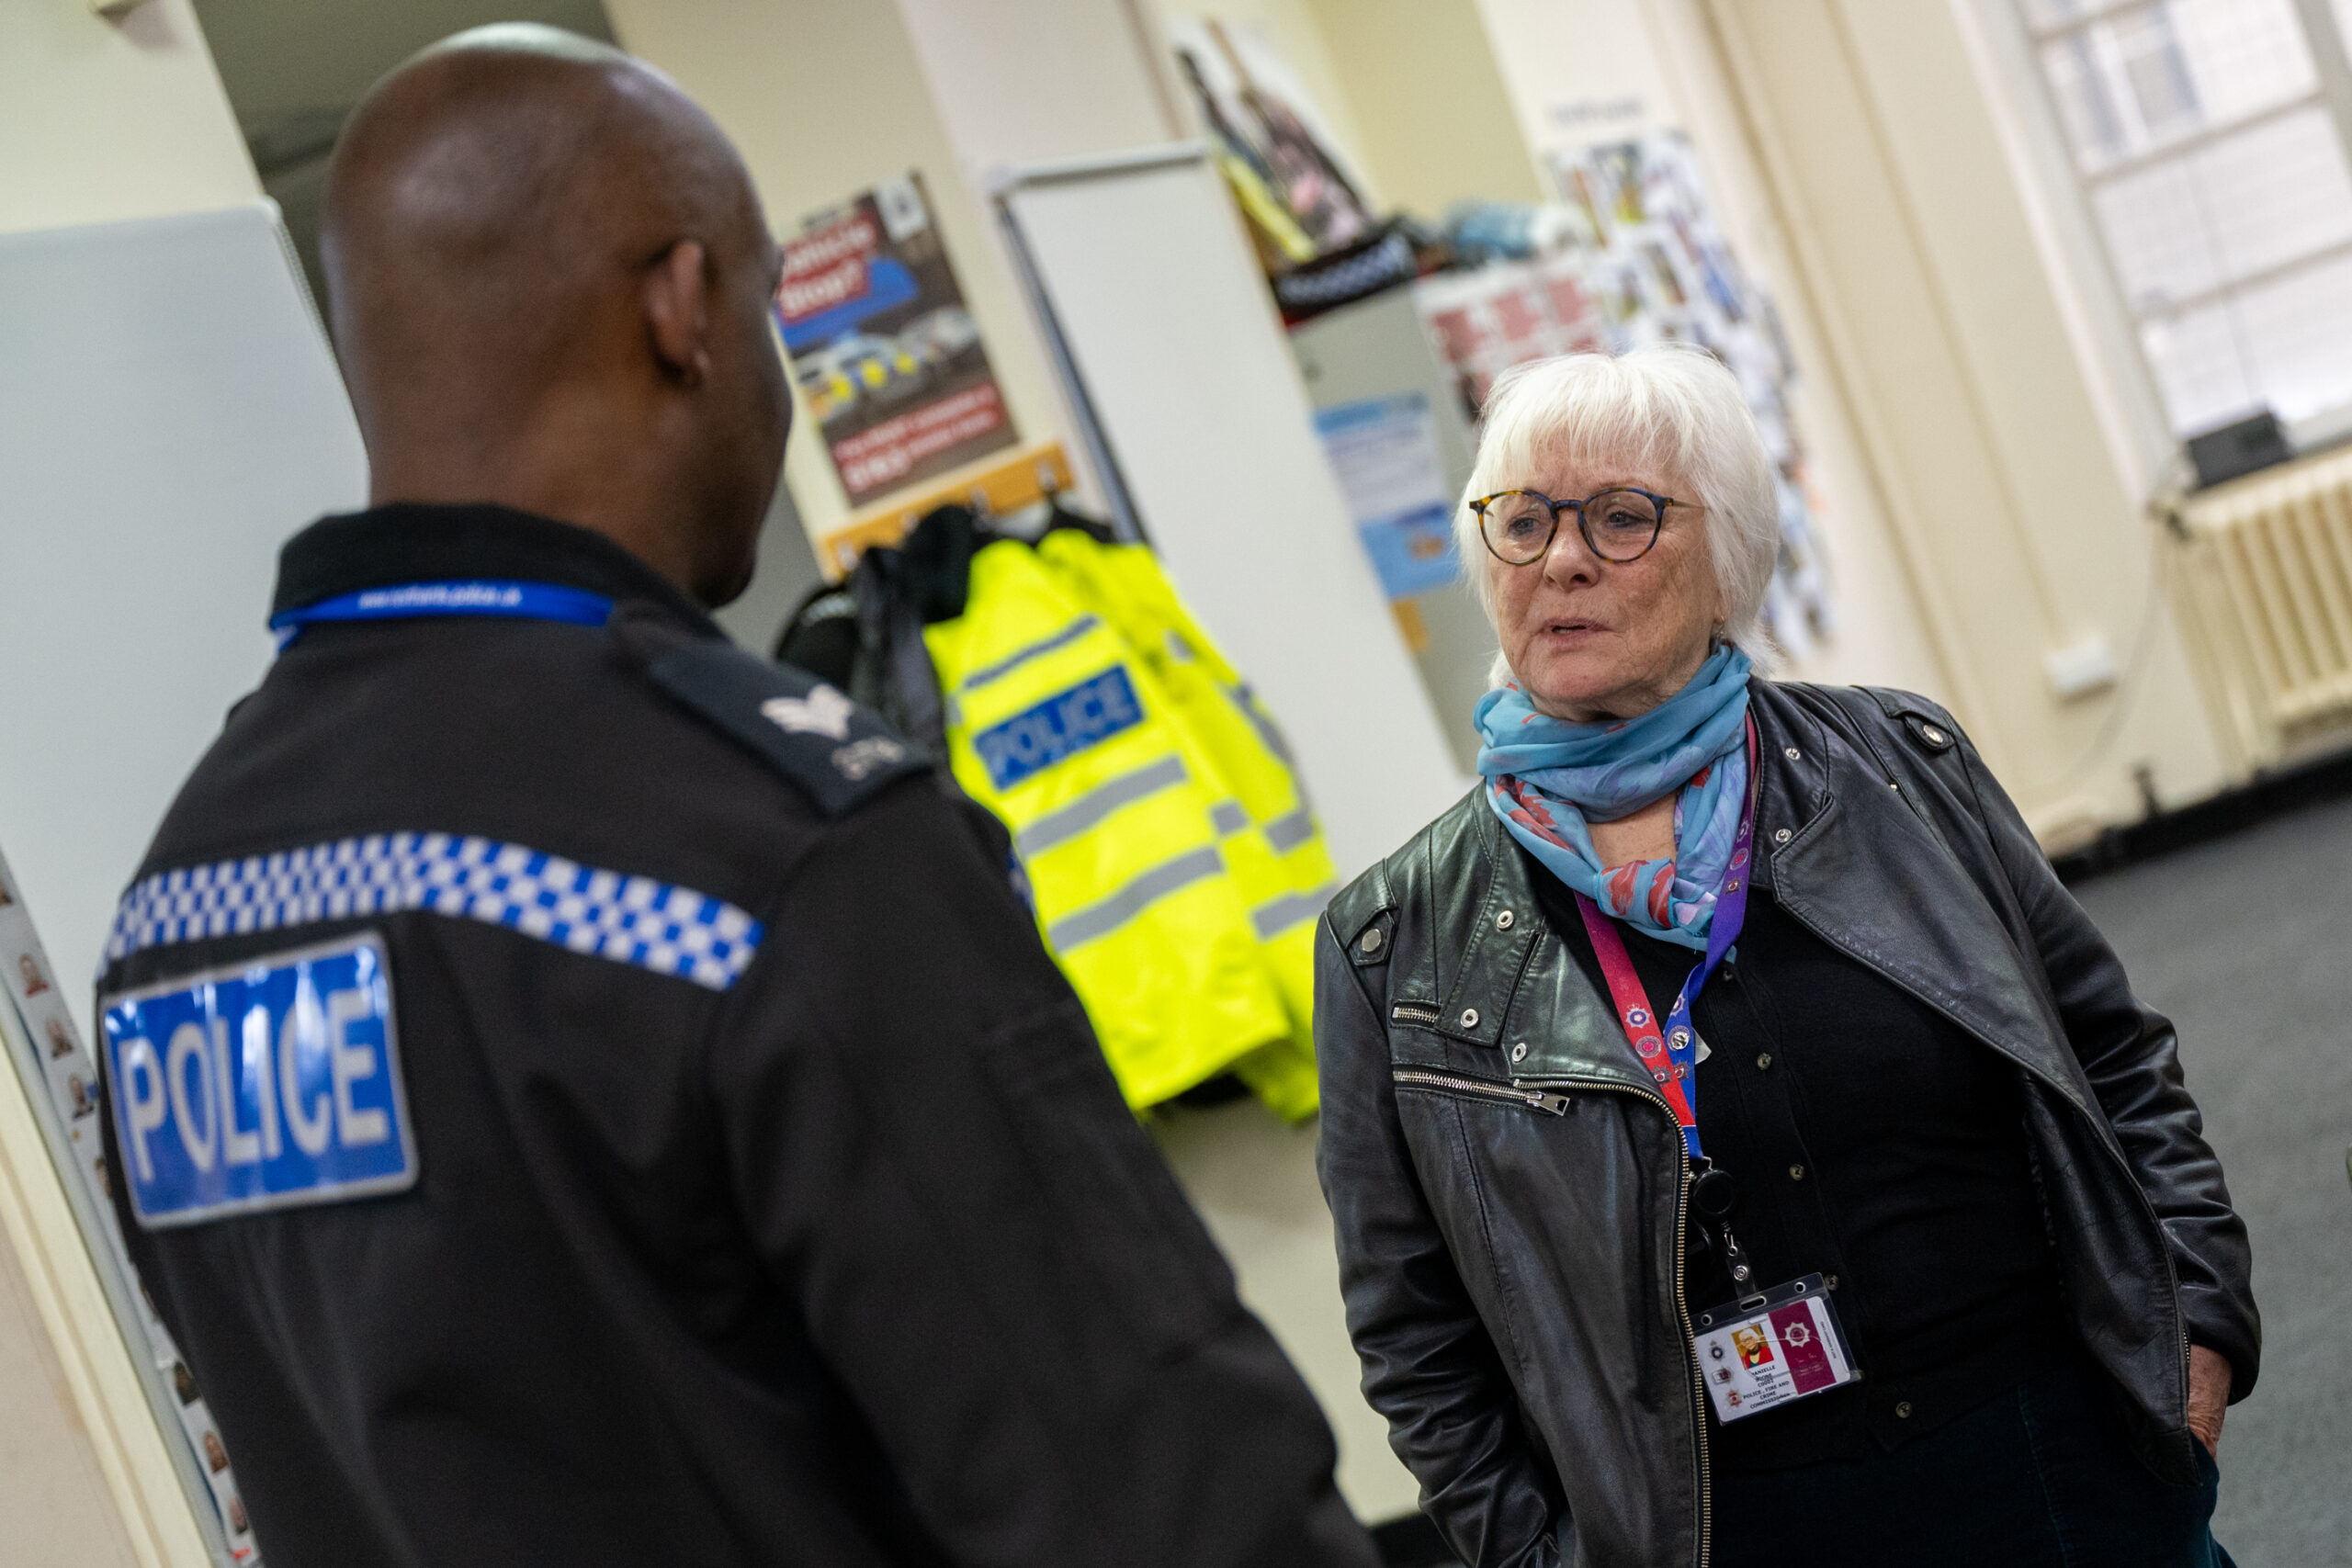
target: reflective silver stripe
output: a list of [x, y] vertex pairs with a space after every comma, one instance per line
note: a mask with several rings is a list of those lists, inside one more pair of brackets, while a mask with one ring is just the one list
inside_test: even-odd
[[1257, 732], [1262, 745], [1286, 766], [1295, 767], [1295, 761], [1282, 734], [1251, 689], [1245, 682], [1219, 688], [1243, 713]]
[[960, 683], [960, 690], [970, 691], [999, 679], [1025, 662], [1066, 646], [1101, 625], [1099, 617], [1090, 613], [1084, 615], [1040, 641], [1031, 644], [999, 660], [969, 673]]
[[1303, 806], [1295, 811], [1268, 822], [1263, 830], [1270, 846], [1278, 853], [1285, 853], [1310, 840], [1317, 831], [1312, 811]]
[[1236, 800], [1224, 800], [1211, 807], [1210, 815], [1212, 823], [1220, 839], [1242, 830], [1250, 826], [1249, 814]]
[[1250, 918], [1259, 940], [1269, 941], [1294, 926], [1318, 917], [1338, 888], [1335, 881], [1308, 892], [1285, 895], [1251, 910]]
[[1017, 852], [1026, 859], [1080, 835], [1125, 805], [1186, 781], [1189, 775], [1181, 757], [1171, 754], [1146, 766], [1111, 779], [1071, 802], [1034, 820], [1014, 837]]
[[1061, 918], [1047, 928], [1047, 941], [1057, 952], [1065, 953], [1084, 942], [1104, 936], [1127, 923], [1156, 900], [1192, 884], [1224, 873], [1223, 857], [1214, 846], [1192, 851], [1148, 870], [1109, 897]]

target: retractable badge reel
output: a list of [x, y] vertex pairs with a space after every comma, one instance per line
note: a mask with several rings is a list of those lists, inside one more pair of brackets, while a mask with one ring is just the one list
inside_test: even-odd
[[1728, 1224], [1736, 1190], [1729, 1172], [1709, 1166], [1693, 1179], [1690, 1201], [1703, 1229], [1719, 1248], [1735, 1287], [1743, 1292], [1736, 1300], [1694, 1314], [1693, 1325], [1702, 1373], [1718, 1419], [1728, 1423], [1860, 1379], [1821, 1274], [1811, 1274], [1765, 1291], [1747, 1293], [1753, 1272]]

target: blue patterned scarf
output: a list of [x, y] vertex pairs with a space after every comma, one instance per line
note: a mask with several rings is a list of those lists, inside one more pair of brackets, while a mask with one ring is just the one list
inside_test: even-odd
[[[1578, 724], [1535, 712], [1516, 682], [1485, 694], [1474, 715], [1484, 741], [1478, 759], [1490, 806], [1509, 831], [1565, 884], [1646, 934], [1695, 950], [1703, 950], [1718, 889], [1724, 876], [1746, 794], [1747, 764], [1744, 740], [1751, 660], [1736, 648], [1715, 649], [1687, 685], [1668, 701], [1629, 720]], [[1674, 817], [1675, 857], [1605, 868], [1593, 849], [1587, 820], [1615, 820], [1679, 788]]]

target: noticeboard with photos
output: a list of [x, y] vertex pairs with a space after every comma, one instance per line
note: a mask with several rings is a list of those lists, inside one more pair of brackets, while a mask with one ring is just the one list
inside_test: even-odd
[[1466, 406], [1475, 412], [1497, 376], [1515, 365], [1563, 353], [1623, 350], [1664, 339], [1692, 342], [1713, 353], [1736, 375], [1774, 464], [1782, 548], [1765, 613], [1773, 637], [1786, 652], [1800, 657], [1835, 626], [1830, 588], [1819, 547], [1806, 450], [1792, 407], [1798, 372], [1770, 295], [1741, 263], [1719, 224], [1690, 142], [1679, 133], [1664, 132], [1562, 154], [1551, 167], [1563, 199], [1547, 243], [1528, 258], [1422, 277], [1414, 287], [1416, 304], [1433, 345], [1456, 373]]
[[0, 1039], [44, 1136], [68, 1201], [168, 1441], [175, 1444], [183, 1479], [190, 1481], [199, 1517], [216, 1528], [204, 1532], [224, 1568], [258, 1568], [261, 1557], [223, 1438], [197, 1381], [139, 1281], [125, 1248], [109, 1192], [113, 1179], [104, 1149], [99, 1066], [82, 1039], [65, 998], [65, 985], [44, 949], [14, 873], [0, 856]]

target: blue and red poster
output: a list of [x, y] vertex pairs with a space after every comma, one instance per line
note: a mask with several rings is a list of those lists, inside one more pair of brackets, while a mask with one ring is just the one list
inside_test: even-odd
[[909, 175], [808, 220], [786, 246], [776, 307], [792, 370], [808, 412], [818, 420], [849, 502], [854, 507], [956, 468], [1018, 440], [978, 329], [967, 310], [919, 175]]

